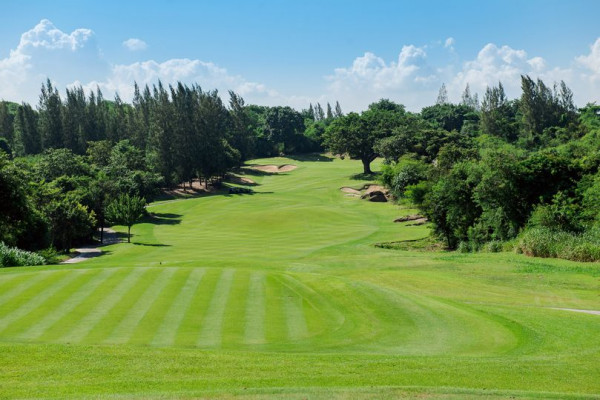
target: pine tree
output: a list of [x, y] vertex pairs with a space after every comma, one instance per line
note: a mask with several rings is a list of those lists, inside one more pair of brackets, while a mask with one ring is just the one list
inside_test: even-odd
[[8, 105], [8, 103], [4, 101], [0, 101], [0, 137], [4, 137], [7, 141], [10, 146], [14, 148], [15, 142], [13, 123], [14, 121], [14, 116], [10, 112]]
[[474, 109], [478, 111], [479, 107], [478, 94], [472, 95], [470, 89], [468, 82], [467, 84], [464, 91], [462, 95], [462, 99], [461, 104]]
[[42, 150], [41, 138], [37, 128], [38, 122], [38, 118], [37, 114], [28, 103], [22, 103], [17, 109], [17, 114], [14, 123], [18, 154], [28, 155], [31, 154], [39, 154]]
[[338, 101], [336, 101], [335, 109], [334, 113], [334, 117], [337, 118], [339, 118], [343, 116], [343, 113], [340, 105]]
[[64, 147], [62, 131], [62, 120], [61, 116], [62, 102], [59, 94], [57, 90], [48, 79], [46, 83], [42, 85], [41, 93], [39, 103], [39, 128], [42, 138], [42, 144], [44, 149], [55, 148], [60, 148]]
[[331, 106], [328, 101], [327, 105], [326, 118], [328, 120], [329, 120], [333, 119], [333, 115]]
[[436, 104], [440, 105], [447, 104], [449, 103], [448, 99], [448, 95], [446, 87], [444, 83], [442, 83], [442, 85], [440, 89], [439, 90], [437, 100], [436, 99]]

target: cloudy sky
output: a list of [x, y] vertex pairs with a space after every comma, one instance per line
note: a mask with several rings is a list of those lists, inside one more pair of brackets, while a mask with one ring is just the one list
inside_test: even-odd
[[447, 86], [450, 100], [457, 102], [466, 84], [481, 95], [486, 86], [502, 81], [510, 98], [519, 96], [520, 74], [538, 77], [548, 83], [563, 80], [572, 88], [578, 105], [600, 100], [600, 0], [556, 1], [552, 0], [428, 2], [389, 0], [356, 1], [348, 0], [188, 1], [32, 1], [24, 0], [4, 3], [0, 26], [0, 99], [36, 104], [41, 84], [48, 76], [61, 90], [73, 84], [86, 88], [100, 87], [107, 98], [118, 92], [123, 99], [131, 100], [133, 81], [142, 84], [183, 82], [200, 84], [204, 89], [235, 90], [250, 103], [265, 105], [289, 105], [299, 109], [308, 107], [309, 103], [339, 101], [344, 111], [359, 111], [380, 98], [389, 98], [415, 111], [434, 102], [442, 82]]

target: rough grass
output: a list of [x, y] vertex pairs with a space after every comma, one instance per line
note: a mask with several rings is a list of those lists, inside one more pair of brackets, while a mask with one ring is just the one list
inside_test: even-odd
[[399, 215], [415, 213], [390, 204], [376, 204], [344, 196], [339, 187], [360, 184], [354, 175], [361, 164], [350, 160], [293, 160], [281, 158], [252, 161], [256, 164], [298, 164], [295, 171], [274, 175], [252, 175], [254, 194], [218, 194], [151, 205], [153, 217], [134, 227], [132, 242], [105, 247], [108, 254], [76, 265], [0, 269], [0, 397], [41, 398], [89, 397], [192, 398], [200, 397], [379, 398], [409, 397], [450, 399], [488, 397], [509, 398], [591, 398], [599, 394], [600, 317], [550, 308], [600, 309], [598, 266], [558, 260], [535, 259], [513, 254], [468, 254], [403, 251], [378, 248], [372, 244], [426, 238], [427, 227], [392, 223]]

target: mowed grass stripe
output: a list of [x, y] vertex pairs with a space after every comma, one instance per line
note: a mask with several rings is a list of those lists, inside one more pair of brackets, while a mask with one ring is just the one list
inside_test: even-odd
[[311, 337], [324, 334], [326, 335], [332, 333], [344, 323], [345, 317], [342, 313], [329, 302], [324, 292], [327, 286], [326, 282], [331, 281], [331, 277], [320, 276], [319, 278], [311, 277], [311, 279], [316, 279], [322, 292], [316, 291], [311, 285], [306, 282], [299, 280], [297, 276], [289, 276], [284, 276], [286, 285], [302, 296], [303, 310], [307, 328], [307, 332]]
[[39, 273], [33, 276], [28, 274], [23, 277], [22, 281], [11, 289], [0, 295], [0, 313], [1, 315], [3, 306], [7, 302], [11, 301], [13, 298], [18, 297], [22, 293], [27, 290], [31, 287], [37, 284], [42, 280], [46, 279], [50, 277], [56, 278], [57, 274], [55, 273]]
[[75, 279], [80, 278], [85, 274], [80, 271], [69, 271], [69, 274], [57, 274], [62, 279], [59, 279], [55, 282], [31, 297], [17, 308], [13, 309], [13, 311], [6, 314], [0, 320], [0, 333], [7, 329], [10, 324], [25, 316], [39, 307], [50, 298], [65, 287]]
[[[9, 291], [11, 287], [15, 288], [14, 287], [24, 281], [30, 280], [32, 276], [38, 275], [42, 274], [38, 272], [37, 274], [21, 274], [15, 273], [8, 275], [2, 275], [0, 278], [0, 292], [5, 294]], [[5, 296], [4, 295], [0, 295], [0, 299]]]
[[187, 278], [186, 276], [185, 284], [181, 286], [176, 297], [164, 317], [151, 343], [154, 346], [166, 346], [173, 345], [175, 341], [177, 331], [181, 324], [184, 317], [190, 308], [192, 300], [204, 275], [206, 270], [198, 268], [196, 269], [190, 269], [186, 270]]
[[203, 347], [219, 347], [222, 342], [222, 332], [224, 315], [229, 297], [235, 271], [232, 269], [225, 269], [221, 274], [219, 281], [218, 281], [212, 298], [203, 320], [202, 327], [196, 345]]
[[140, 322], [152, 305], [156, 299], [162, 292], [176, 270], [176, 268], [168, 268], [157, 274], [152, 283], [129, 309], [127, 313], [120, 322], [114, 329], [110, 336], [103, 341], [106, 343], [113, 343], [118, 344], [127, 342]]
[[145, 269], [137, 268], [131, 270], [118, 285], [108, 292], [108, 294], [101, 298], [94, 308], [88, 312], [72, 330], [61, 338], [62, 342], [76, 343], [82, 341], [98, 324], [122, 298], [136, 283], [147, 270]]
[[221, 269], [208, 269], [203, 277], [193, 297], [189, 307], [182, 320], [176, 333], [175, 342], [176, 345], [191, 346], [196, 346], [199, 333], [202, 327], [202, 322], [210, 303], [218, 281], [221, 275]]
[[249, 344], [263, 344], [265, 340], [265, 276], [262, 272], [251, 273], [246, 303], [245, 322], [244, 343]]
[[137, 301], [147, 289], [157, 278], [161, 270], [156, 268], [143, 268], [146, 270], [141, 276], [137, 283], [131, 287], [100, 321], [96, 327], [82, 340], [82, 343], [87, 343], [92, 344], [101, 343], [112, 335], [115, 329], [125, 318], [128, 313], [134, 308]]
[[268, 274], [266, 278], [265, 296], [266, 302], [265, 334], [267, 343], [282, 343], [287, 341], [287, 330], [285, 313], [282, 304], [283, 298], [281, 281], [272, 274]]
[[238, 348], [244, 342], [245, 324], [246, 300], [247, 302], [250, 278], [250, 272], [246, 270], [236, 270], [230, 290], [230, 294], [224, 314], [222, 326], [222, 348]]
[[73, 310], [59, 319], [50, 327], [46, 331], [40, 340], [44, 342], [62, 342], [65, 335], [73, 331], [87, 315], [95, 309], [102, 300], [118, 286], [131, 270], [118, 268], [108, 268], [105, 270], [114, 271], [100, 285], [88, 293], [82, 300]]
[[34, 340], [44, 335], [45, 332], [62, 318], [87, 299], [94, 291], [97, 288], [117, 271], [113, 269], [103, 269], [102, 271], [94, 271], [89, 280], [85, 284], [80, 286], [78, 290], [74, 291], [58, 305], [54, 309], [42, 308], [44, 316], [23, 333], [17, 337], [21, 340]]
[[286, 319], [287, 331], [289, 340], [296, 341], [308, 336], [308, 332], [306, 320], [304, 313], [303, 298], [301, 294], [295, 290], [290, 285], [286, 283], [287, 278], [281, 278], [282, 292], [283, 299], [282, 303]]

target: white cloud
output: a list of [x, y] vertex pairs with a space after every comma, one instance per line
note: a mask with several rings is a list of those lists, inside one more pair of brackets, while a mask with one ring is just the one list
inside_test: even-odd
[[49, 20], [43, 19], [32, 29], [22, 34], [19, 43], [15, 49], [11, 50], [8, 57], [0, 60], [0, 98], [16, 101], [27, 101], [33, 104], [37, 103], [41, 83], [49, 77], [58, 84], [65, 84], [73, 80], [74, 72], [83, 80], [89, 79], [107, 70], [107, 64], [101, 60], [95, 41], [93, 31], [86, 29], [77, 29], [70, 33], [63, 32], [55, 27]]
[[369, 104], [383, 97], [388, 97], [397, 101], [401, 101], [409, 107], [418, 105], [422, 95], [430, 96], [432, 89], [431, 84], [437, 81], [436, 71], [427, 64], [427, 54], [424, 48], [409, 45], [403, 47], [398, 56], [398, 60], [387, 63], [381, 58], [370, 52], [366, 52], [363, 56], [356, 58], [350, 67], [335, 69], [334, 74], [326, 77], [330, 83], [328, 89], [328, 97], [337, 99], [345, 104], [348, 109], [353, 110], [364, 109]]
[[[0, 98], [19, 102], [24, 101], [36, 105], [41, 85], [49, 76], [59, 89], [80, 85], [89, 90], [95, 90], [96, 86], [100, 87], [106, 98], [112, 98], [116, 92], [127, 102], [132, 98], [134, 81], [141, 85], [157, 83], [159, 79], [166, 85], [181, 81], [188, 84], [197, 83], [207, 90], [217, 89], [226, 98], [228, 90], [233, 90], [247, 97], [247, 102], [269, 105], [280, 104], [302, 107], [311, 100], [297, 96], [285, 96], [261, 83], [251, 82], [238, 75], [232, 75], [225, 69], [213, 63], [184, 58], [158, 62], [153, 60], [141, 61], [126, 65], [121, 64], [111, 65], [103, 59], [95, 41], [93, 31], [89, 29], [77, 29], [70, 33], [65, 33], [58, 29], [48, 20], [44, 19], [33, 28], [22, 34], [19, 44], [8, 57], [0, 60]], [[122, 44], [131, 49], [142, 49], [146, 44], [138, 39], [129, 39]]]
[[123, 42], [122, 45], [131, 51], [139, 51], [147, 49], [148, 46], [147, 43], [140, 39], [134, 38], [130, 38]]
[[444, 44], [444, 48], [447, 48], [451, 50], [451, 51], [455, 51], [454, 50], [455, 39], [453, 37], [449, 37], [445, 40]]

